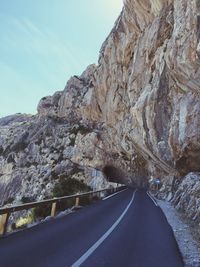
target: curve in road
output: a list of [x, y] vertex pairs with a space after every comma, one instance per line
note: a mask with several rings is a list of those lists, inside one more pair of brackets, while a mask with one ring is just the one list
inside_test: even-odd
[[133, 190], [128, 189], [105, 200], [86, 207], [78, 212], [72, 213], [64, 217], [55, 219], [20, 232], [5, 237], [0, 239], [0, 267], [76, 267], [80, 266], [91, 267], [178, 267], [183, 267], [183, 261], [171, 228], [166, 218], [160, 208], [155, 204], [147, 193], [138, 191], [134, 194]]

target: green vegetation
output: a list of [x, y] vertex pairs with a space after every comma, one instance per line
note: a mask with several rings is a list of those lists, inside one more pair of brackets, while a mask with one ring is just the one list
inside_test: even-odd
[[[79, 180], [72, 178], [68, 176], [68, 177], [61, 176], [58, 181], [55, 185], [53, 189], [53, 192], [52, 197], [59, 197], [71, 195], [78, 193], [82, 193], [87, 192], [92, 190], [90, 186], [86, 185], [83, 180]], [[17, 229], [24, 228], [29, 224], [38, 219], [44, 218], [51, 215], [51, 209], [52, 205], [50, 204], [44, 204], [44, 205], [36, 207], [32, 209], [32, 213], [18, 219], [17, 222], [12, 224], [12, 228], [13, 230]], [[75, 198], [63, 201], [57, 203], [56, 209], [57, 211], [61, 211], [71, 207], [75, 205]], [[91, 196], [85, 196], [80, 198], [80, 200], [79, 204], [83, 206], [89, 204], [96, 199]], [[32, 197], [24, 196], [21, 199], [22, 203], [27, 203], [35, 201]], [[6, 203], [10, 203], [13, 202], [14, 198], [10, 197], [11, 198], [7, 199]], [[80, 172], [79, 168], [75, 168], [74, 171], [75, 173]]]
[[57, 182], [53, 190], [53, 197], [58, 197], [75, 194], [76, 193], [87, 192], [91, 190], [91, 187], [90, 187], [83, 182], [73, 178], [69, 178], [65, 179], [60, 179], [58, 183]]
[[32, 197], [23, 196], [21, 199], [22, 204], [23, 203], [28, 203], [33, 202], [36, 200]]
[[14, 201], [14, 197], [10, 197], [6, 200], [5, 200], [3, 205], [9, 204], [13, 202]]
[[74, 146], [75, 144], [76, 137], [71, 137], [70, 140], [69, 146]]
[[71, 133], [75, 134], [76, 136], [78, 133], [82, 133], [80, 134], [85, 135], [93, 131], [88, 127], [80, 124], [75, 126], [71, 129]]
[[50, 216], [51, 212], [51, 204], [47, 204], [33, 208], [32, 213], [32, 215], [35, 221], [36, 220], [39, 218], [44, 218], [48, 216]]
[[12, 228], [15, 229], [25, 228], [27, 225], [28, 224], [32, 223], [34, 220], [34, 218], [32, 214], [30, 214], [25, 217], [20, 217], [15, 224], [12, 225]]
[[[55, 186], [53, 190], [53, 197], [59, 197], [76, 194], [77, 193], [82, 193], [86, 192], [91, 191], [91, 187], [90, 187], [83, 182], [73, 178], [62, 179], [62, 177], [57, 184]], [[66, 208], [68, 208], [74, 205], [74, 199], [70, 199], [70, 200], [63, 201], [60, 203], [58, 203], [57, 208], [58, 210], [62, 210]], [[86, 205], [90, 203], [90, 197], [86, 196], [80, 199], [80, 204], [82, 205]]]
[[[83, 182], [73, 178], [65, 177], [61, 176], [63, 177], [60, 177], [58, 182], [55, 185], [53, 189], [53, 197], [59, 197], [71, 195], [78, 193], [81, 193], [91, 191], [91, 187], [90, 187]], [[46, 204], [39, 207], [34, 208], [32, 212], [33, 214], [34, 219], [43, 218], [49, 216], [50, 216], [51, 210], [51, 204]], [[67, 208], [68, 208], [72, 207], [75, 203], [75, 199], [68, 199], [70, 200], [66, 200], [59, 203], [57, 203], [57, 207], [56, 209], [57, 211], [61, 211]], [[86, 205], [90, 203], [91, 201], [91, 197], [89, 196], [85, 196], [80, 199], [80, 205]]]

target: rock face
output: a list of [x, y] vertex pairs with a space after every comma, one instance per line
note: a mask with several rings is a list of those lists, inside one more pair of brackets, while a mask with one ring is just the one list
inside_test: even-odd
[[97, 189], [104, 187], [108, 184], [100, 171], [95, 169], [97, 158], [101, 159], [102, 155], [96, 151], [95, 145], [98, 141], [97, 135], [92, 128], [85, 124], [83, 125], [77, 121], [72, 124], [66, 120], [45, 116], [45, 117], [22, 115], [18, 115], [10, 116], [0, 120], [0, 150], [1, 154], [0, 159], [0, 200], [2, 204], [8, 203], [14, 200], [16, 204], [23, 201], [24, 197], [30, 201], [43, 199], [51, 196], [52, 190], [56, 182], [65, 177], [70, 177], [82, 180], [83, 179], [94, 188]]
[[181, 210], [182, 212], [186, 214], [200, 225], [200, 173], [189, 173], [183, 180], [180, 185], [174, 196], [173, 201], [177, 209]]
[[[4, 199], [10, 196], [11, 188], [16, 184], [15, 189], [21, 197], [22, 189], [32, 195], [30, 183], [34, 186], [34, 194], [44, 196], [50, 191], [55, 177], [68, 174], [78, 165], [80, 170], [84, 170], [86, 179], [90, 181], [98, 175], [102, 177], [101, 171], [106, 165], [125, 170], [122, 181], [129, 184], [133, 182], [143, 186], [150, 177], [161, 177], [164, 185], [170, 192], [174, 183], [179, 184], [184, 176], [191, 172], [200, 172], [200, 42], [200, 2], [196, 0], [165, 0], [124, 0], [124, 7], [111, 32], [101, 48], [98, 65], [90, 65], [80, 77], [74, 76], [68, 81], [64, 90], [42, 99], [38, 106], [38, 115], [34, 117], [26, 117], [22, 123], [15, 119], [0, 123], [1, 133], [1, 167], [0, 189], [4, 194]], [[184, 181], [191, 184], [187, 175]], [[196, 201], [200, 198], [199, 194], [195, 194]], [[193, 216], [199, 212], [195, 209]]]

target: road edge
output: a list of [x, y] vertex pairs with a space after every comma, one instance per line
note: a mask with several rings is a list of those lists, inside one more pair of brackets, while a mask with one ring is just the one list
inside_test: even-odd
[[172, 205], [171, 203], [166, 201], [156, 199], [167, 220], [172, 229], [180, 251], [182, 255], [185, 266], [186, 267], [199, 267], [200, 265], [200, 246], [198, 249], [198, 245], [197, 243], [192, 236], [192, 235], [187, 224], [182, 221], [177, 211]]

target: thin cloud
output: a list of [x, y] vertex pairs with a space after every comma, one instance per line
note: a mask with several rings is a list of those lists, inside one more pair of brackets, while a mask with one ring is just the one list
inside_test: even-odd
[[68, 65], [75, 70], [79, 70], [80, 66], [85, 63], [75, 56], [77, 52], [73, 50], [69, 43], [64, 42], [60, 40], [58, 36], [53, 32], [48, 29], [41, 29], [37, 27], [34, 23], [27, 18], [18, 18], [11, 16], [0, 15], [2, 18], [3, 16], [4, 23], [9, 24], [9, 30], [6, 35], [2, 36], [4, 46], [12, 46], [13, 48], [13, 43], [16, 49], [23, 50], [30, 54], [43, 57], [39, 60], [41, 61], [44, 60], [44, 63], [47, 59], [52, 58], [52, 64], [56, 64], [62, 72], [64, 69], [68, 69]]
[[[0, 19], [2, 23], [0, 27], [1, 36], [0, 51], [2, 54], [0, 62], [0, 76], [1, 84], [0, 91], [1, 95], [0, 102], [0, 116], [6, 115], [9, 113], [5, 110], [17, 110], [20, 112], [26, 112], [35, 113], [37, 104], [40, 98], [46, 95], [54, 93], [55, 91], [64, 89], [67, 79], [73, 74], [80, 71], [80, 66], [84, 64], [81, 60], [75, 57], [77, 51], [73, 51], [73, 48], [68, 43], [61, 41], [57, 35], [49, 29], [44, 29], [40, 28], [30, 20], [27, 18], [17, 18], [13, 16], [0, 14]], [[24, 100], [23, 108], [19, 102], [18, 96], [19, 96]], [[5, 87], [10, 93], [8, 94], [4, 94]], [[8, 60], [12, 57], [18, 57], [13, 61]], [[4, 26], [8, 31], [3, 31]], [[27, 63], [29, 65], [27, 69], [26, 68]]]

